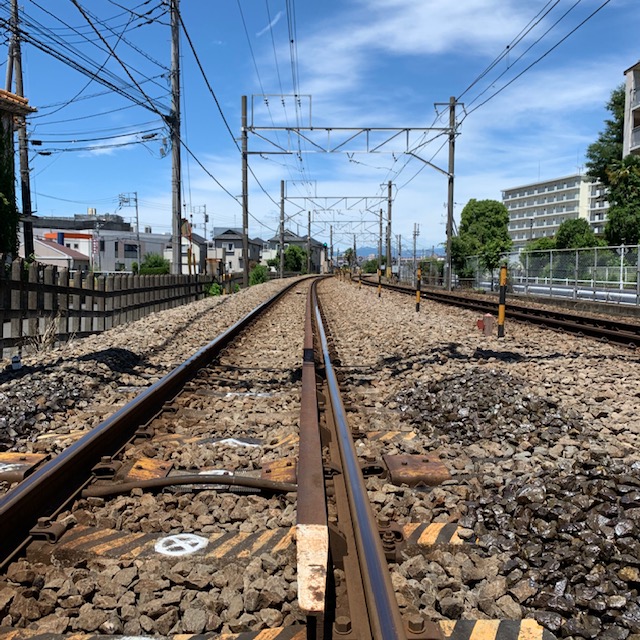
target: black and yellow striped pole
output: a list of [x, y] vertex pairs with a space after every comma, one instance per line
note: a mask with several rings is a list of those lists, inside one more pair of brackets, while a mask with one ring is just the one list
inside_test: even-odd
[[381, 295], [381, 289], [382, 291], [381, 282], [381, 272], [382, 274], [381, 268], [379, 265], [377, 270], [378, 280], [378, 296], [380, 299]]
[[502, 265], [500, 269], [499, 290], [498, 328], [498, 337], [500, 338], [504, 337], [504, 329], [505, 313], [506, 301], [507, 279], [507, 265]]
[[419, 312], [420, 308], [421, 286], [421, 271], [420, 267], [417, 268], [416, 283], [416, 312]]
[[359, 287], [357, 288], [361, 289], [362, 275], [362, 270], [360, 267], [358, 270], [358, 277]]

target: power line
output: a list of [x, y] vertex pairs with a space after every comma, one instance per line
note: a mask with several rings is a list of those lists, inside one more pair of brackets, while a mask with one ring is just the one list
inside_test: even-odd
[[605, 0], [601, 5], [590, 14], [582, 21], [554, 45], [503, 86], [497, 90], [485, 100], [471, 110], [467, 112], [463, 120], [478, 109], [486, 104], [523, 75], [525, 73], [547, 56], [559, 46], [608, 4], [612, 1], [610, 0]]
[[[560, 0], [549, 0], [547, 3], [506, 47], [504, 51], [497, 56], [488, 66], [484, 71], [483, 70], [456, 99], [458, 101], [474, 86], [483, 78], [502, 60], [513, 51], [514, 47], [520, 42], [559, 4]], [[549, 9], [549, 5], [552, 5]]]
[[131, 81], [142, 95], [153, 110], [160, 115], [165, 118], [167, 117], [160, 112], [149, 97], [140, 86], [130, 72], [128, 68], [111, 47], [100, 33], [95, 27], [86, 13], [77, 0], [70, 0], [83, 16], [101, 40], [109, 50], [114, 58], [121, 66]]

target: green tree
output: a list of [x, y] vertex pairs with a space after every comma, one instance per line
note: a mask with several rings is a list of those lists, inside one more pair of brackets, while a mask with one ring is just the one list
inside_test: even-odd
[[490, 270], [493, 278], [493, 271], [499, 266], [503, 254], [509, 251], [513, 243], [508, 232], [509, 214], [505, 206], [500, 202], [493, 200], [481, 200], [471, 199], [464, 208], [462, 212], [458, 235], [452, 239], [452, 265], [460, 278], [470, 277], [474, 271], [466, 265], [466, 257], [473, 255], [478, 255], [484, 267]]
[[285, 271], [300, 273], [306, 268], [306, 252], [300, 247], [296, 245], [289, 245], [285, 251], [284, 256], [284, 267]]
[[344, 251], [343, 258], [349, 266], [349, 267], [353, 267], [355, 263], [355, 254], [352, 248], [348, 248]]
[[551, 237], [541, 237], [529, 241], [526, 245], [526, 252], [541, 251], [548, 251], [556, 248], [555, 238]]
[[587, 149], [586, 158], [587, 175], [608, 187], [610, 183], [609, 168], [621, 160], [623, 152], [624, 113], [625, 103], [625, 88], [623, 84], [612, 91], [609, 101], [606, 106], [612, 117], [605, 120], [605, 128], [600, 133], [596, 142], [592, 143]]
[[266, 282], [269, 278], [268, 271], [268, 267], [264, 265], [259, 264], [254, 266], [249, 275], [249, 285], [251, 286]]
[[140, 267], [140, 275], [151, 275], [170, 274], [170, 262], [161, 255], [156, 253], [150, 253], [145, 255], [145, 256]]
[[431, 284], [436, 284], [444, 277], [444, 268], [445, 264], [443, 260], [439, 259], [435, 256], [434, 256], [423, 259], [420, 263], [422, 281]]
[[601, 244], [595, 235], [587, 220], [583, 218], [564, 220], [559, 227], [555, 237], [555, 249], [571, 249], [591, 247], [597, 246]]
[[609, 245], [636, 244], [640, 241], [640, 157], [633, 155], [628, 155], [622, 160], [610, 165], [608, 172], [610, 185], [608, 191], [608, 200], [610, 204], [607, 223], [605, 227], [605, 238]]
[[378, 263], [377, 258], [372, 259], [364, 261], [361, 266], [363, 273], [372, 274], [377, 273]]

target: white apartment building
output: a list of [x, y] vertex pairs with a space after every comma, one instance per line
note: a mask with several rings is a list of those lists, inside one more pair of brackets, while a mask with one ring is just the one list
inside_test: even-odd
[[608, 204], [604, 196], [604, 187], [599, 183], [593, 183], [587, 176], [577, 174], [547, 181], [533, 183], [503, 190], [502, 200], [509, 213], [509, 234], [513, 242], [513, 250], [518, 251], [524, 248], [528, 241], [543, 237], [553, 237], [557, 232], [559, 227], [565, 220], [583, 218], [587, 220], [596, 234], [603, 234]]
[[623, 157], [632, 154], [640, 154], [640, 61], [625, 71], [625, 104], [624, 123], [623, 146]]

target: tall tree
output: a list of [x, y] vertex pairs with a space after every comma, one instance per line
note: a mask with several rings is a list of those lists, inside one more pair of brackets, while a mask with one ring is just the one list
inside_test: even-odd
[[610, 185], [608, 191], [608, 199], [610, 204], [605, 231], [605, 238], [610, 245], [635, 244], [640, 243], [640, 157], [633, 155], [628, 155], [622, 160], [612, 165], [609, 170]]
[[578, 218], [564, 221], [559, 227], [555, 237], [555, 249], [573, 249], [598, 246], [600, 244], [587, 220], [583, 218]]
[[612, 117], [605, 120], [605, 128], [600, 133], [596, 142], [590, 144], [586, 151], [587, 163], [587, 175], [608, 187], [610, 183], [610, 176], [608, 170], [611, 166], [621, 160], [623, 151], [624, 118], [625, 98], [625, 86], [621, 85], [612, 91], [610, 98], [606, 106]]

